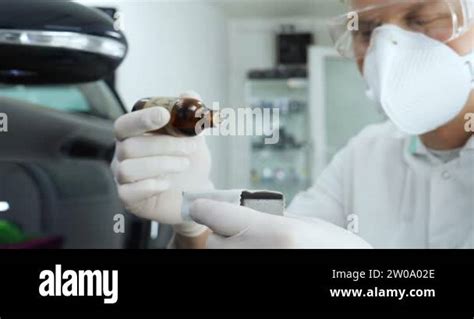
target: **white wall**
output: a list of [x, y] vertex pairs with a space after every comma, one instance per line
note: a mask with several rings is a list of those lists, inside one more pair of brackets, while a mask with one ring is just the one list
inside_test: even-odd
[[223, 14], [211, 5], [205, 4], [182, 4], [143, 2], [132, 3], [128, 2], [121, 7], [125, 16], [125, 31], [130, 44], [130, 51], [127, 60], [119, 70], [119, 86], [122, 90], [124, 99], [129, 105], [142, 97], [150, 95], [175, 95], [185, 90], [193, 89], [200, 93], [205, 101], [223, 101], [227, 93], [225, 83], [227, 71], [226, 22]]

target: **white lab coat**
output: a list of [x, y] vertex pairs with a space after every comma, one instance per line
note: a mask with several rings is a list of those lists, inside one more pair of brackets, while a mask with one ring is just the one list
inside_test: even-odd
[[431, 154], [418, 138], [401, 133], [390, 121], [385, 123], [369, 126], [349, 142], [345, 148], [339, 152], [311, 189], [296, 196], [287, 210], [289, 214], [310, 217], [318, 217], [354, 231], [376, 248], [474, 248], [474, 137], [469, 140], [457, 158], [445, 163]]

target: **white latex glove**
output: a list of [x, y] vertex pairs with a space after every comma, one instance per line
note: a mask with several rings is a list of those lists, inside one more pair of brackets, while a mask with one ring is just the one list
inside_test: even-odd
[[213, 231], [208, 240], [208, 248], [215, 249], [270, 249], [274, 248], [291, 249], [355, 248], [367, 249], [372, 247], [359, 237], [348, 231], [333, 224], [317, 219], [305, 220], [261, 213], [251, 209], [226, 203], [200, 199], [195, 201], [191, 206], [190, 211], [191, 217], [197, 222], [207, 226]]
[[[205, 191], [213, 188], [212, 184], [209, 179], [210, 165], [210, 155], [204, 136], [189, 137], [175, 137], [164, 135], [150, 134], [146, 132], [158, 129], [166, 125], [170, 118], [170, 113], [163, 107], [154, 107], [122, 115], [115, 123], [116, 147], [114, 158], [111, 166], [117, 184], [119, 196], [126, 208], [138, 216], [156, 221], [160, 223], [173, 225], [176, 232], [188, 237], [195, 237], [202, 233], [207, 227], [191, 222], [183, 222], [181, 214], [182, 191]], [[201, 99], [195, 92], [189, 92], [180, 96]]]

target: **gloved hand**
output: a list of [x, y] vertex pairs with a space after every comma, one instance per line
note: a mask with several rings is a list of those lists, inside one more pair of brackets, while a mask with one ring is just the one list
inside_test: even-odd
[[[205, 191], [214, 188], [209, 179], [210, 165], [210, 155], [204, 136], [199, 136], [187, 138], [153, 134], [146, 133], [158, 129], [166, 125], [170, 118], [170, 113], [163, 107], [154, 107], [122, 115], [115, 123], [116, 145], [115, 155], [111, 167], [117, 184], [119, 196], [126, 208], [138, 216], [156, 221], [160, 223], [173, 225], [176, 232], [187, 237], [195, 237], [202, 233], [207, 228], [192, 222], [184, 223], [181, 217], [182, 191]], [[190, 92], [180, 96], [201, 99], [195, 92]]]
[[354, 234], [333, 224], [317, 219], [310, 219], [304, 220], [295, 218], [272, 215], [258, 212], [248, 208], [216, 201], [200, 199], [195, 201], [191, 206], [190, 211], [191, 217], [197, 222], [207, 226], [214, 232], [208, 237], [207, 247], [213, 249], [250, 249], [257, 248], [261, 249], [278, 248], [289, 249], [312, 248], [372, 248], [369, 244]]

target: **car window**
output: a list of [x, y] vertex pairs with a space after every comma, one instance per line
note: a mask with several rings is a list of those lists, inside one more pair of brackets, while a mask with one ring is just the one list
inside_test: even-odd
[[40, 106], [70, 113], [86, 114], [104, 118], [114, 119], [122, 114], [122, 109], [120, 103], [107, 85], [102, 81], [82, 84], [62, 85], [0, 85], [0, 96], [31, 103]]
[[15, 86], [0, 86], [0, 96], [1, 96], [24, 101], [68, 112], [87, 112], [91, 110], [89, 103], [81, 92], [78, 87], [72, 86], [39, 86], [33, 87], [22, 85], [17, 85]]

